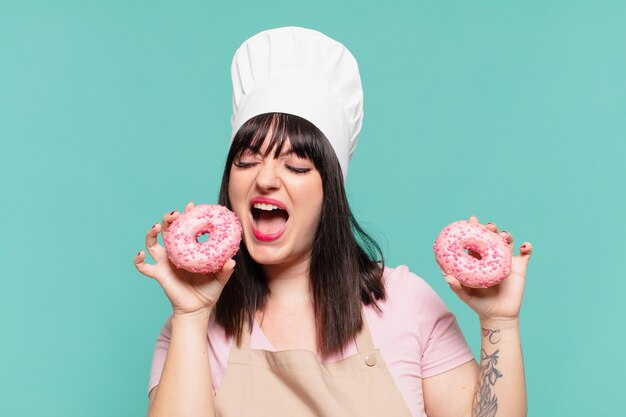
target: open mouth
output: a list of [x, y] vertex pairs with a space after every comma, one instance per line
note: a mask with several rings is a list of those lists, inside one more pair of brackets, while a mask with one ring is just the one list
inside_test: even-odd
[[253, 222], [253, 232], [258, 239], [265, 241], [276, 240], [284, 232], [289, 216], [288, 212], [283, 208], [276, 204], [269, 202], [253, 201], [251, 211]]

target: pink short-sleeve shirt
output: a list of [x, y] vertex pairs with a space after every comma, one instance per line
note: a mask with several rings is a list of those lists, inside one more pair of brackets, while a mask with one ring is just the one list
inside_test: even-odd
[[[400, 266], [396, 268], [385, 268], [384, 281], [387, 294], [386, 300], [379, 302], [380, 312], [372, 306], [364, 306], [365, 313], [374, 344], [379, 349], [396, 384], [414, 417], [424, 416], [423, 408], [422, 379], [439, 374], [473, 360], [473, 356], [462, 334], [455, 318], [440, 298], [423, 279], [410, 272], [406, 266]], [[212, 318], [208, 327], [208, 350], [214, 390], [217, 392], [225, 372], [232, 341]], [[157, 340], [152, 363], [149, 385], [149, 391], [158, 385], [168, 349], [171, 332], [171, 316], [165, 323]], [[272, 351], [276, 351], [255, 322], [252, 329], [251, 348]], [[353, 341], [348, 345], [343, 354], [325, 359], [328, 363], [356, 353], [356, 347]]]

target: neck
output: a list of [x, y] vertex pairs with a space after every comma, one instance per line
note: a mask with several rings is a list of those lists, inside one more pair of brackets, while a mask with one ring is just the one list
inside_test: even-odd
[[276, 265], [264, 265], [263, 269], [267, 278], [268, 287], [270, 291], [270, 299], [275, 302], [291, 304], [310, 300], [310, 279], [309, 274], [310, 258], [308, 257], [293, 263]]

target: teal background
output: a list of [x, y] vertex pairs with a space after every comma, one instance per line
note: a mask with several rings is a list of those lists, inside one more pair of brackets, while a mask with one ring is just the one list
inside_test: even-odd
[[171, 308], [157, 283], [137, 273], [131, 259], [144, 245], [144, 232], [167, 211], [182, 209], [187, 201], [215, 203], [228, 142], [231, 105], [229, 68], [234, 50], [248, 37], [261, 30], [290, 24], [314, 28], [346, 44], [359, 61], [365, 94], [365, 119], [359, 147], [350, 167], [347, 189], [357, 219], [381, 241], [390, 265], [406, 264], [430, 283], [454, 311], [475, 353], [479, 347], [478, 318], [450, 292], [433, 258], [432, 243], [442, 226], [473, 214], [511, 232], [518, 245], [528, 239], [534, 246], [521, 321], [530, 416], [624, 416], [625, 333], [624, 324], [626, 205], [626, 3], [619, 1], [471, 1], [318, 2], [104, 1], [0, 1], [0, 416], [134, 416], [146, 414], [148, 377], [155, 339]]

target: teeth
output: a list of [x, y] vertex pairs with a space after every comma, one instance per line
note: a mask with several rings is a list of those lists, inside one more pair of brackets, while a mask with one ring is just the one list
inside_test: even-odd
[[256, 203], [253, 206], [254, 208], [266, 211], [270, 211], [280, 209], [278, 206], [272, 204]]

